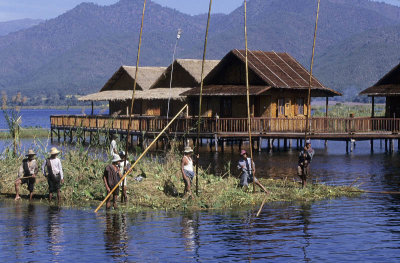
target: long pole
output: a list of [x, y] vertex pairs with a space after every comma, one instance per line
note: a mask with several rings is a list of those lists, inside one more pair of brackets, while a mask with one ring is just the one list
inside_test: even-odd
[[176, 51], [179, 39], [180, 39], [181, 33], [181, 29], [178, 29], [175, 46], [174, 45], [173, 57], [171, 67], [170, 81], [169, 86], [169, 94], [167, 106], [167, 122], [169, 118], [170, 104], [171, 97], [172, 83], [173, 79], [174, 65]]
[[[247, 113], [248, 121], [247, 119], [248, 127], [249, 144], [250, 150], [249, 148], [251, 161], [251, 167], [253, 164], [253, 150], [252, 143], [251, 122], [250, 101], [250, 93], [249, 88], [250, 90], [249, 81], [248, 60], [248, 50], [247, 29], [247, 2], [248, 1], [244, 0], [244, 12], [245, 10], [244, 19], [245, 25], [244, 29], [245, 37], [245, 59], [246, 79], [246, 85], [247, 109]], [[253, 180], [253, 192], [255, 189], [255, 180]], [[253, 173], [253, 177], [255, 176]]]
[[[199, 106], [198, 119], [197, 128], [196, 149], [196, 157], [200, 156], [199, 155], [199, 150], [200, 142], [199, 144], [200, 132], [201, 117], [202, 111], [202, 95], [204, 83], [204, 71], [206, 55], [207, 48], [208, 34], [210, 21], [212, 4], [212, 0], [210, 0], [209, 7], [207, 24], [205, 38], [203, 56], [202, 64], [201, 77], [200, 93], [199, 100]], [[196, 168], [196, 195], [198, 196], [199, 183], [198, 176], [198, 170], [199, 166], [198, 162], [198, 158], [197, 157]]]
[[307, 141], [308, 137], [309, 125], [309, 121], [311, 109], [309, 108], [311, 108], [310, 103], [311, 105], [311, 88], [312, 84], [313, 68], [315, 52], [316, 40], [318, 24], [319, 15], [320, 5], [320, 0], [318, 0], [318, 1], [315, 26], [313, 42], [312, 53], [310, 67], [310, 74], [309, 83], [308, 94], [307, 109], [306, 122], [305, 137], [305, 141]]
[[152, 142], [143, 152], [138, 158], [135, 162], [130, 168], [123, 176], [113, 189], [110, 192], [106, 197], [100, 204], [96, 209], [95, 211], [97, 214], [97, 212], [106, 201], [119, 186], [120, 184], [125, 178], [133, 169], [145, 155], [149, 150], [158, 140], [162, 135], [170, 126], [179, 116], [188, 106], [187, 103], [175, 116], [166, 126]]
[[[128, 155], [128, 149], [129, 139], [132, 127], [132, 117], [134, 104], [135, 94], [137, 84], [137, 80], [139, 65], [141, 48], [144, 19], [146, 4], [147, 0], [144, 0], [142, 14], [141, 24], [139, 38], [138, 48], [135, 73], [134, 83], [131, 101], [131, 107], [129, 113], [129, 117], [128, 128], [126, 137], [125, 156], [127, 157]], [[127, 158], [124, 159], [124, 168], [125, 170]], [[122, 186], [125, 187], [125, 185]]]

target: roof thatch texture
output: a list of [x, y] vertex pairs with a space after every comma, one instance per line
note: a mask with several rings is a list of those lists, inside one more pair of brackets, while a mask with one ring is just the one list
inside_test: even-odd
[[[243, 96], [247, 94], [246, 87], [247, 86], [225, 85], [211, 85], [209, 86], [204, 86], [203, 89], [203, 96]], [[251, 86], [250, 89], [250, 95], [259, 95], [264, 92], [270, 89], [272, 87], [264, 86]], [[197, 87], [189, 90], [180, 95], [187, 96], [198, 96], [200, 89], [201, 88]]]
[[[133, 90], [134, 80], [136, 70], [136, 66], [121, 66], [113, 75], [107, 82], [100, 91], [115, 90]], [[165, 67], [139, 67], [138, 72], [137, 80], [137, 85], [136, 90], [148, 90], [166, 69]]]
[[400, 95], [400, 64], [399, 64], [390, 71], [383, 77], [373, 86], [366, 89], [360, 93], [360, 95], [377, 96], [396, 96]]
[[[300, 63], [287, 53], [268, 52], [260, 51], [248, 51], [248, 59], [249, 71], [254, 75], [258, 82], [249, 84], [254, 85], [269, 86], [273, 88], [308, 89], [310, 74]], [[241, 67], [245, 64], [245, 50], [238, 50], [236, 49], [229, 52], [213, 70], [209, 73], [205, 79], [205, 85], [226, 84], [221, 82], [221, 76], [227, 68], [232, 66], [234, 64]], [[319, 90], [323, 96], [337, 96], [342, 94], [326, 87], [313, 76], [311, 85], [313, 90]], [[243, 78], [241, 85], [245, 85], [244, 80], [246, 78]], [[244, 73], [240, 69], [238, 72]]]
[[[135, 92], [135, 99], [151, 100], [166, 99], [170, 98], [173, 100], [184, 100], [185, 98], [184, 96], [180, 96], [180, 94], [186, 92], [192, 88], [179, 88], [169, 89], [161, 88], [157, 89], [147, 90], [143, 91], [139, 90]], [[132, 91], [126, 90], [113, 90], [109, 91], [103, 91], [96, 93], [87, 95], [82, 97], [77, 100], [81, 101], [120, 101], [131, 100], [132, 96]]]
[[[151, 88], [169, 87], [171, 75], [172, 67], [173, 65], [174, 69], [172, 87], [195, 87], [200, 85], [201, 81], [202, 60], [192, 59], [178, 59], [173, 62], [154, 83]], [[206, 60], [204, 66], [204, 78], [220, 61], [218, 60]]]

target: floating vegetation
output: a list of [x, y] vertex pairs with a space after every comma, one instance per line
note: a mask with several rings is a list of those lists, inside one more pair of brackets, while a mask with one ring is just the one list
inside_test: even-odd
[[[210, 174], [207, 170], [199, 169], [199, 196], [189, 199], [182, 197], [184, 184], [181, 178], [180, 164], [181, 156], [172, 150], [163, 157], [155, 156], [149, 156], [140, 163], [128, 178], [127, 192], [128, 196], [128, 203], [122, 207], [127, 210], [154, 209], [180, 210], [189, 209], [224, 209], [260, 205], [267, 195], [256, 188], [256, 193], [252, 193], [252, 187], [246, 191], [237, 187], [238, 179], [232, 176], [230, 171], [226, 171], [224, 177]], [[102, 179], [104, 167], [109, 163], [102, 156], [91, 153], [83, 147], [75, 147], [77, 148], [61, 155], [64, 172], [64, 183], [62, 187], [63, 205], [70, 206], [88, 207], [95, 205], [107, 195]], [[266, 202], [281, 201], [312, 201], [342, 197], [355, 197], [360, 195], [358, 188], [342, 186], [329, 186], [322, 184], [309, 184], [307, 188], [302, 189], [299, 183], [281, 179], [269, 179], [261, 178], [261, 182], [269, 191]], [[3, 196], [11, 196], [15, 195], [14, 184], [17, 169], [23, 157], [13, 157], [11, 154], [0, 159], [0, 189]], [[35, 198], [44, 201], [47, 194], [47, 182], [45, 177], [39, 173], [35, 189]], [[24, 185], [21, 189], [22, 196], [29, 193]], [[137, 176], [142, 176], [143, 180], [135, 180]], [[130, 156], [131, 161], [136, 156]], [[38, 160], [41, 165], [43, 161]]]

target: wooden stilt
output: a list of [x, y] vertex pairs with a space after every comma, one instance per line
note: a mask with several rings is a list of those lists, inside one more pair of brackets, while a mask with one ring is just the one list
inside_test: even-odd
[[54, 130], [52, 128], [50, 133], [51, 139], [51, 143], [53, 143], [53, 134]]
[[346, 153], [349, 153], [349, 142], [350, 141], [346, 140]]
[[371, 153], [375, 152], [374, 151], [374, 142], [372, 138], [370, 141]]
[[218, 152], [218, 141], [217, 134], [215, 134], [214, 137], [215, 151], [216, 152]]
[[64, 143], [66, 140], [66, 130], [63, 130], [63, 137], [64, 141], [63, 139]]
[[289, 139], [289, 147], [291, 150], [292, 146], [292, 139]]
[[280, 139], [279, 138], [277, 139], [278, 145], [278, 151], [280, 151]]
[[258, 151], [261, 152], [262, 150], [262, 146], [261, 148], [262, 142], [262, 137], [259, 137], [258, 144]]
[[239, 152], [242, 150], [242, 146], [243, 142], [240, 138], [239, 143]]
[[57, 133], [57, 139], [60, 144], [60, 131], [58, 128]]
[[394, 140], [392, 139], [390, 139], [390, 152], [393, 153], [394, 151]]
[[287, 150], [287, 142], [288, 144], [286, 137], [284, 140], [284, 150]]
[[388, 141], [389, 140], [385, 139], [385, 152], [388, 152]]
[[221, 145], [221, 152], [224, 152], [225, 148], [225, 140], [224, 139], [220, 139], [219, 141]]

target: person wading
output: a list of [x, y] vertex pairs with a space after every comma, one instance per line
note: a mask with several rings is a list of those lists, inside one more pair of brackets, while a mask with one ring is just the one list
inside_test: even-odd
[[193, 161], [192, 157], [193, 151], [191, 147], [185, 147], [184, 151], [184, 155], [181, 162], [181, 170], [183, 179], [185, 186], [184, 193], [184, 197], [187, 193], [188, 197], [192, 197], [191, 187], [194, 176], [195, 178], [195, 173], [193, 167]]
[[36, 176], [38, 172], [38, 166], [37, 162], [34, 158], [36, 154], [35, 154], [33, 150], [29, 150], [27, 154], [26, 155], [27, 158], [24, 159], [18, 171], [18, 177], [15, 182], [15, 187], [16, 195], [15, 200], [17, 200], [21, 199], [19, 195], [19, 189], [20, 185], [25, 184], [27, 184], [29, 192], [30, 192], [30, 201], [31, 201], [33, 197], [34, 185], [36, 180]]
[[309, 177], [310, 173], [310, 164], [315, 153], [311, 146], [311, 142], [307, 141], [305, 146], [301, 152], [300, 151], [299, 157], [297, 171], [298, 176], [299, 176], [302, 181], [302, 188], [306, 187], [307, 183], [307, 177]]
[[[131, 166], [124, 151], [120, 151], [119, 155], [121, 159], [120, 166], [120, 175], [121, 177], [129, 170]], [[125, 177], [123, 181], [120, 185], [122, 187], [121, 202], [122, 203], [127, 202], [127, 195], [126, 191], [127, 183], [127, 177]], [[126, 166], [125, 164], [126, 161]]]
[[247, 156], [247, 152], [243, 149], [240, 153], [241, 158], [239, 160], [237, 168], [241, 171], [240, 178], [240, 186], [245, 188], [247, 189], [249, 184], [254, 182], [257, 185], [266, 193], [268, 193], [268, 192], [265, 188], [258, 180], [255, 176], [255, 165], [253, 161]]
[[63, 171], [62, 167], [61, 160], [57, 157], [60, 152], [56, 147], [52, 147], [50, 151], [50, 158], [46, 159], [46, 160], [43, 164], [42, 171], [44, 175], [47, 179], [49, 187], [49, 201], [53, 200], [52, 199], [53, 193], [57, 192], [57, 198], [58, 204], [60, 203], [61, 199], [61, 194], [60, 192], [61, 186], [64, 182]]
[[[118, 183], [120, 180], [121, 176], [120, 171], [119, 164], [121, 161], [121, 157], [120, 159], [119, 155], [113, 158], [112, 163], [106, 166], [104, 171], [103, 178], [103, 179], [107, 192], [108, 195], [114, 187], [118, 185]], [[118, 197], [119, 191], [119, 187], [117, 187], [112, 196], [113, 200], [113, 206], [115, 210], [117, 207], [116, 201]], [[106, 204], [106, 208], [109, 209], [111, 206], [111, 197], [109, 197]]]

